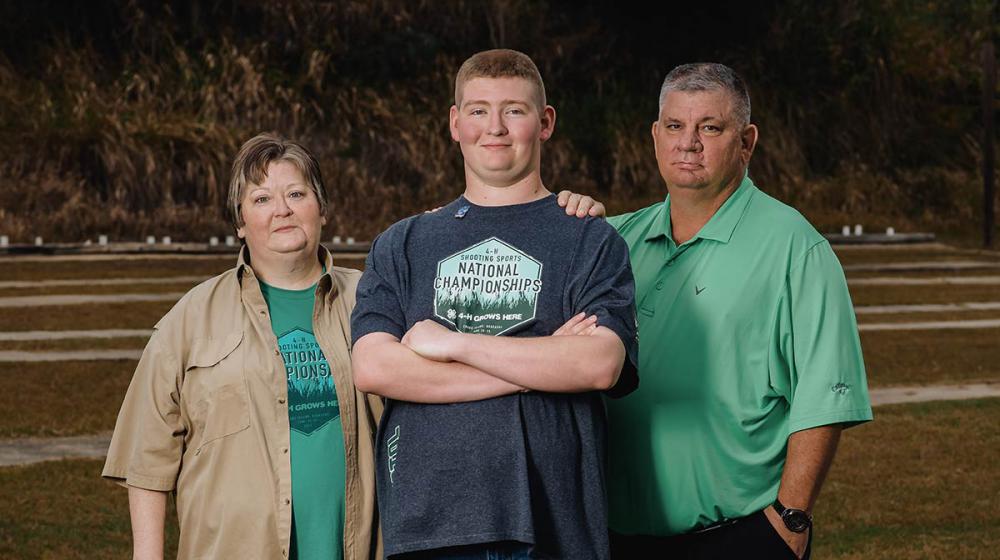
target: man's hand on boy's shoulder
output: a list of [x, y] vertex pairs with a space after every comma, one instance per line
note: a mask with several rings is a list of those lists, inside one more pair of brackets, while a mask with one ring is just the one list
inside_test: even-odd
[[574, 193], [568, 190], [564, 190], [558, 193], [557, 200], [558, 204], [565, 208], [567, 215], [574, 215], [579, 218], [583, 218], [587, 216], [598, 217], [606, 217], [606, 209], [603, 203], [597, 201], [590, 196]]

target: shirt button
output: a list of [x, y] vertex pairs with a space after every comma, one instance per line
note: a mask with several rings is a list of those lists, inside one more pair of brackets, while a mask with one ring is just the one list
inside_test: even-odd
[[288, 448], [282, 448], [282, 453], [287, 454], [288, 452]]
[[284, 397], [279, 397], [278, 399], [278, 403], [283, 404], [287, 401], [286, 400]]
[[655, 288], [657, 290], [662, 290], [664, 284], [662, 281], [658, 281], [657, 283], [656, 281]]
[[290, 503], [290, 499], [286, 498], [284, 500], [284, 504], [287, 505], [291, 504]]
[[287, 550], [284, 548], [282, 548], [282, 554], [283, 556], [287, 556]]
[[274, 352], [276, 356], [280, 356], [280, 351], [277, 347], [276, 349], [275, 347]]

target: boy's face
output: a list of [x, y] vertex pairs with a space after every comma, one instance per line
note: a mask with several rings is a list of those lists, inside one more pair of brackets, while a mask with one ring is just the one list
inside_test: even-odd
[[541, 143], [548, 139], [554, 130], [555, 112], [551, 105], [540, 109], [535, 102], [538, 96], [533, 83], [521, 78], [473, 78], [462, 87], [461, 106], [452, 106], [450, 116], [450, 127], [453, 140], [460, 143], [467, 172], [489, 186], [504, 187], [515, 183], [539, 169]]

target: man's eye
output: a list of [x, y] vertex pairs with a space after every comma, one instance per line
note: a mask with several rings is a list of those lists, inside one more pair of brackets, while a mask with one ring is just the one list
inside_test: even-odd
[[486, 111], [482, 109], [472, 109], [469, 114], [472, 115], [476, 116], [485, 115]]
[[713, 125], [706, 125], [702, 127], [704, 128], [702, 129], [708, 132], [716, 133], [721, 131], [721, 128], [717, 126]]
[[681, 126], [679, 124], [675, 123], [669, 123], [664, 126], [669, 130], [675, 131], [676, 130], [680, 130]]
[[525, 114], [523, 110], [519, 108], [511, 108], [507, 110], [507, 114], [521, 115]]

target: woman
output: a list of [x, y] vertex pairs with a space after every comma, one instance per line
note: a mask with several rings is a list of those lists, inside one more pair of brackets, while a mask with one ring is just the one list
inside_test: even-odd
[[382, 402], [355, 390], [350, 369], [350, 315], [360, 272], [333, 266], [329, 252], [319, 244], [328, 204], [317, 161], [302, 145], [272, 135], [261, 134], [244, 143], [235, 159], [228, 199], [237, 233], [244, 243], [236, 267], [193, 288], [158, 322], [136, 370], [121, 409], [103, 474], [128, 488], [136, 558], [162, 558], [167, 493], [175, 492], [180, 529], [179, 558], [276, 558], [364, 560], [381, 557], [376, 518], [372, 443]]

